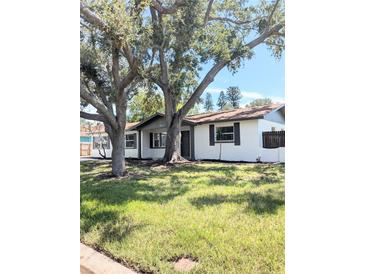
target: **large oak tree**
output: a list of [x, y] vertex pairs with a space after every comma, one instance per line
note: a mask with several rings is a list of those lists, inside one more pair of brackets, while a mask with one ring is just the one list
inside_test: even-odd
[[138, 68], [143, 58], [136, 58], [129, 44], [140, 38], [138, 32], [143, 29], [141, 19], [141, 13], [143, 9], [136, 3], [132, 3], [128, 6], [122, 1], [89, 1], [88, 3], [80, 2], [80, 28], [81, 32], [80, 47], [80, 95], [82, 105], [91, 105], [96, 109], [96, 113], [80, 111], [80, 116], [85, 119], [100, 121], [104, 123], [105, 130], [110, 138], [112, 145], [112, 175], [117, 176], [125, 175], [124, 143], [127, 105], [129, 94], [138, 79]]
[[[116, 143], [117, 155], [124, 157], [124, 142], [120, 137], [124, 137], [125, 115], [129, 87], [136, 78], [147, 79], [161, 89], [164, 95], [165, 112], [167, 124], [167, 136], [164, 162], [180, 160], [179, 132], [182, 120], [195, 105], [204, 91], [222, 69], [227, 68], [234, 72], [248, 59], [252, 57], [254, 48], [263, 43], [269, 46], [275, 56], [280, 57], [284, 44], [284, 9], [282, 1], [269, 2], [263, 1], [253, 6], [246, 1], [224, 0], [136, 0], [132, 1], [116, 0], [95, 0], [86, 5], [81, 3], [81, 12], [82, 22], [100, 31], [110, 46], [112, 87], [114, 91], [115, 113], [104, 103], [102, 96], [92, 96], [81, 89], [81, 97], [96, 108], [101, 119], [110, 127]], [[123, 159], [118, 160], [116, 155], [115, 175], [124, 173], [116, 170], [120, 165], [124, 171]], [[206, 75], [198, 75], [203, 66], [211, 66]]]
[[[219, 72], [226, 67], [234, 73], [248, 59], [252, 58], [254, 48], [263, 43], [267, 45], [276, 57], [280, 57], [282, 51], [284, 47], [284, 6], [283, 1], [277, 0], [275, 2], [263, 1], [255, 5], [249, 5], [248, 1], [220, 0], [151, 1], [149, 17], [152, 23], [151, 64], [158, 64], [158, 69], [151, 71], [147, 77], [160, 87], [164, 94], [165, 106], [165, 114], [168, 127], [164, 162], [176, 161], [181, 158], [180, 153], [179, 135], [181, 122]], [[198, 75], [203, 65], [211, 67], [205, 75]], [[181, 93], [189, 90], [189, 97], [181, 104]]]

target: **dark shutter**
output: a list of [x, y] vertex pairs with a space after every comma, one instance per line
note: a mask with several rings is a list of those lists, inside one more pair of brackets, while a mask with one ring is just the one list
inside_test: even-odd
[[210, 146], [214, 146], [215, 142], [214, 129], [214, 125], [209, 125], [209, 142]]
[[238, 122], [239, 123], [234, 123], [234, 144], [236, 145], [240, 145], [240, 123]]
[[153, 134], [154, 133], [150, 132], [150, 148], [153, 148]]
[[133, 148], [136, 149], [137, 147], [137, 135], [135, 132], [133, 135], [134, 143], [134, 144]]

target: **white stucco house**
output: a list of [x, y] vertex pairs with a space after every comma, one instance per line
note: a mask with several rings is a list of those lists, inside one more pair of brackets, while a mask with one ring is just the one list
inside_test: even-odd
[[[183, 157], [192, 160], [211, 160], [232, 161], [255, 162], [259, 161], [266, 162], [285, 162], [285, 104], [280, 105], [274, 104], [258, 107], [242, 108], [194, 115], [188, 116], [183, 120], [181, 128], [181, 153]], [[125, 154], [126, 158], [153, 159], [158, 159], [163, 157], [166, 138], [166, 122], [163, 114], [158, 113], [145, 120], [137, 123], [128, 123], [126, 127]], [[97, 148], [100, 137], [94, 138], [92, 156], [96, 158], [100, 156]], [[111, 145], [109, 141], [106, 151], [107, 157], [111, 157]], [[108, 142], [106, 134], [102, 142]]]

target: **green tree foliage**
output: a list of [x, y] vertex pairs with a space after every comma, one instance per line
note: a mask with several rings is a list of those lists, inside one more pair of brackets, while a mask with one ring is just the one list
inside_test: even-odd
[[205, 111], [209, 112], [212, 111], [213, 111], [213, 102], [211, 93], [207, 92], [206, 95], [204, 103], [204, 107]]
[[249, 107], [254, 107], [259, 106], [268, 105], [273, 103], [271, 99], [269, 98], [259, 98], [261, 99], [256, 99], [251, 102], [245, 106]]
[[217, 101], [217, 105], [219, 110], [223, 110], [224, 108], [227, 104], [227, 99], [224, 91], [221, 91]]
[[160, 92], [151, 90], [141, 90], [133, 96], [129, 102], [128, 109], [129, 113], [128, 114], [128, 122], [135, 122], [143, 120], [159, 112], [164, 112], [163, 96]]
[[[138, 77], [146, 79], [161, 89], [164, 95], [165, 109], [165, 114], [167, 122], [167, 135], [164, 162], [179, 158], [179, 145], [178, 139], [181, 121], [197, 103], [203, 93], [219, 72], [226, 67], [233, 74], [248, 60], [252, 58], [255, 47], [261, 44], [266, 44], [271, 50], [274, 56], [279, 58], [284, 48], [284, 5], [283, 0], [242, 1], [230, 0], [115, 0], [88, 0], [86, 4], [88, 9], [81, 7], [82, 16], [92, 23], [97, 25], [99, 29], [108, 34], [112, 39], [108, 40], [114, 50], [121, 58], [121, 68], [123, 60], [132, 71], [138, 73]], [[203, 66], [209, 66], [204, 75], [200, 75]], [[96, 16], [88, 16], [93, 12]]]
[[241, 92], [238, 87], [228, 87], [227, 90], [226, 94], [227, 102], [234, 108], [239, 108], [240, 104], [240, 99], [241, 101], [242, 96]]

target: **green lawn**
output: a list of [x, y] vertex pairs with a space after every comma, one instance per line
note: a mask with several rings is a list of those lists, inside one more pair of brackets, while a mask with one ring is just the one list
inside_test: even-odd
[[155, 273], [175, 273], [171, 261], [182, 256], [193, 258], [200, 263], [189, 273], [284, 273], [284, 165], [210, 163], [206, 162], [181, 165], [173, 167], [127, 164], [130, 175], [127, 179], [114, 179], [104, 175], [111, 172], [110, 161], [81, 162], [81, 241], [105, 252], [140, 271]]

